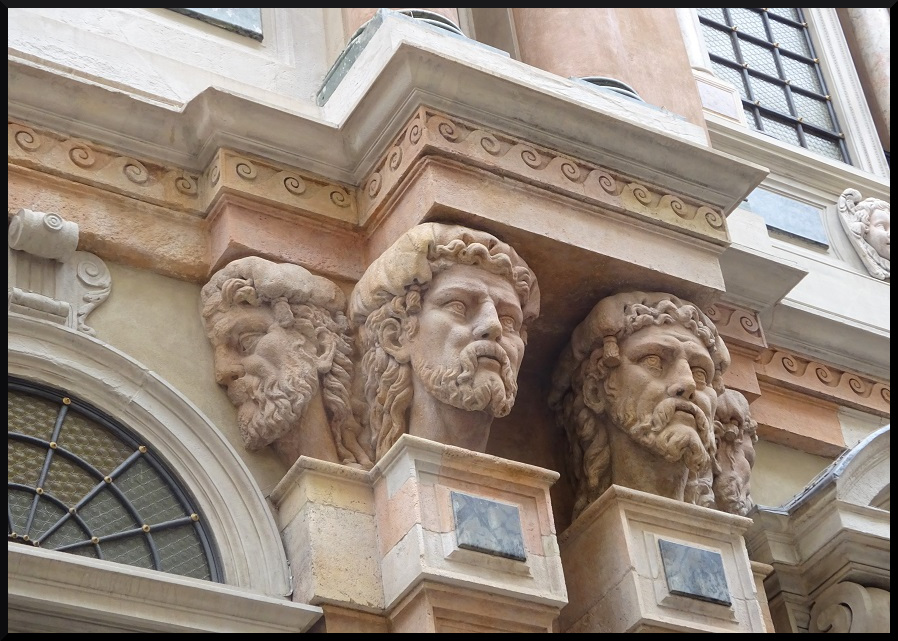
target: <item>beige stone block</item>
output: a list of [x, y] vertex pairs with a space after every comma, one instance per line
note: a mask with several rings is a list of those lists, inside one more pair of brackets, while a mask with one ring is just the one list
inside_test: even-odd
[[751, 565], [755, 583], [756, 592], [761, 609], [766, 630], [769, 634], [776, 632], [771, 613], [770, 606], [764, 584], [764, 580], [773, 573], [774, 567], [771, 565], [752, 560]]
[[845, 450], [845, 445], [837, 405], [831, 402], [814, 398], [782, 388], [778, 388], [762, 382], [761, 387], [761, 396], [751, 404], [752, 417], [758, 422], [758, 435], [762, 439], [820, 456], [833, 458]]
[[731, 346], [726, 340], [731, 358], [731, 362], [724, 375], [723, 380], [724, 384], [727, 388], [734, 389], [742, 393], [751, 404], [760, 396], [760, 388], [754, 364], [756, 352], [735, 346]]
[[272, 492], [271, 496], [288, 559], [293, 569], [294, 601], [316, 604], [326, 603], [371, 612], [378, 612], [384, 607], [373, 493], [367, 472], [347, 466], [304, 457], [299, 458]]
[[323, 616], [310, 631], [314, 633], [389, 633], [389, 621], [382, 616], [329, 604], [322, 604]]
[[[391, 608], [425, 580], [473, 589], [484, 589], [529, 603], [539, 603], [557, 608], [566, 602], [566, 591], [553, 528], [550, 522], [549, 488], [558, 475], [551, 471], [407, 435], [402, 436], [373, 469], [378, 529], [381, 544], [383, 582], [386, 607]], [[515, 506], [520, 517], [526, 560], [516, 560], [458, 547], [451, 498], [452, 491]]]
[[557, 608], [523, 602], [485, 591], [439, 584], [426, 580], [399, 603], [390, 615], [392, 632], [401, 633], [423, 632], [446, 633], [458, 632], [475, 633], [525, 633], [552, 632], [554, 622], [557, 617]]
[[293, 570], [294, 584], [293, 601], [318, 605], [325, 603], [349, 605], [362, 610], [377, 612], [383, 607], [383, 594], [380, 571], [380, 560], [376, 545], [376, 528], [372, 516], [324, 505], [307, 504], [282, 530], [285, 549]]
[[[419, 491], [419, 486], [410, 478], [390, 498], [383, 502], [378, 500], [377, 520], [380, 554], [384, 556], [416, 525], [420, 524], [422, 513]], [[378, 499], [383, 498], [378, 495]]]
[[[752, 522], [748, 519], [613, 485], [606, 493], [585, 510], [559, 540], [570, 602], [563, 610], [558, 623], [562, 632], [620, 632], [649, 631], [760, 632], [765, 630], [754, 578], [742, 534]], [[720, 555], [731, 605], [724, 605], [673, 593], [669, 588], [659, 547], [660, 539]]]
[[360, 237], [348, 230], [335, 225], [287, 214], [277, 208], [231, 196], [220, 199], [209, 214], [208, 223], [210, 262], [210, 273], [219, 269], [234, 259], [249, 255], [255, 255], [277, 262], [296, 263], [314, 273], [343, 280], [357, 280], [365, 270], [360, 259], [363, 254], [363, 243]]

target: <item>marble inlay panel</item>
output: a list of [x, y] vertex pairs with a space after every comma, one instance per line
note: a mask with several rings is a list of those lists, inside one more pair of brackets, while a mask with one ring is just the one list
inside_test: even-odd
[[659, 539], [662, 562], [670, 593], [724, 605], [731, 605], [731, 599], [724, 571], [722, 557], [720, 553], [671, 542], [663, 539]]
[[457, 540], [459, 549], [466, 549], [511, 559], [525, 561], [526, 557], [519, 510], [517, 506], [497, 502], [452, 491], [451, 498]]

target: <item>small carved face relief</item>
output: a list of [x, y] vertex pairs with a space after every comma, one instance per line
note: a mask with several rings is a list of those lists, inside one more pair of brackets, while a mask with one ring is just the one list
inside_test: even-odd
[[635, 332], [620, 343], [621, 364], [610, 372], [605, 384], [606, 392], [610, 401], [609, 411], [615, 423], [633, 438], [669, 461], [685, 460], [691, 469], [697, 469], [707, 463], [713, 437], [713, 420], [718, 396], [711, 384], [715, 369], [707, 348], [691, 331], [680, 325], [651, 325]]
[[864, 237], [868, 244], [883, 258], [890, 260], [890, 212], [883, 209], [877, 209], [870, 215], [868, 227], [865, 233]]
[[229, 398], [238, 407], [238, 422], [248, 449], [258, 449], [295, 427], [309, 400], [318, 389], [318, 374], [315, 363], [315, 337], [305, 335], [295, 327], [284, 328], [275, 321], [271, 308], [267, 306], [257, 307], [241, 305], [232, 308], [217, 321], [213, 335], [214, 357], [217, 382], [227, 388]]
[[718, 440], [717, 447], [717, 460], [720, 466], [720, 471], [714, 482], [714, 490], [719, 507], [730, 513], [746, 515], [752, 506], [750, 481], [756, 455], [751, 435], [744, 433], [743, 421], [737, 417], [733, 417], [720, 429], [728, 435]]
[[517, 389], [517, 376], [523, 357], [525, 345], [521, 333], [523, 317], [520, 301], [510, 281], [503, 276], [494, 274], [476, 266], [458, 264], [436, 274], [424, 294], [420, 313], [416, 316], [416, 326], [405, 340], [416, 381], [439, 400], [458, 408], [477, 411], [486, 410], [495, 416], [505, 416], [511, 411]]

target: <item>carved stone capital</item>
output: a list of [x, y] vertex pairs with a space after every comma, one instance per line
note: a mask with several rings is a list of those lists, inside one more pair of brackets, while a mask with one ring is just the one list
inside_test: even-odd
[[8, 228], [8, 311], [53, 321], [92, 335], [96, 332], [86, 324], [86, 317], [108, 297], [111, 290], [111, 276], [104, 262], [94, 254], [76, 250], [78, 239], [78, 225], [65, 220], [56, 214], [36, 212], [21, 208], [13, 217]]

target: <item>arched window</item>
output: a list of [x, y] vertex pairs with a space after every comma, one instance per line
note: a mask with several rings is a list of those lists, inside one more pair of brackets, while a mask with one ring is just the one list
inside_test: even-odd
[[10, 377], [8, 383], [8, 540], [35, 546], [213, 581], [222, 581], [214, 545], [193, 499], [171, 472], [164, 460], [125, 427], [91, 405], [62, 391]]

